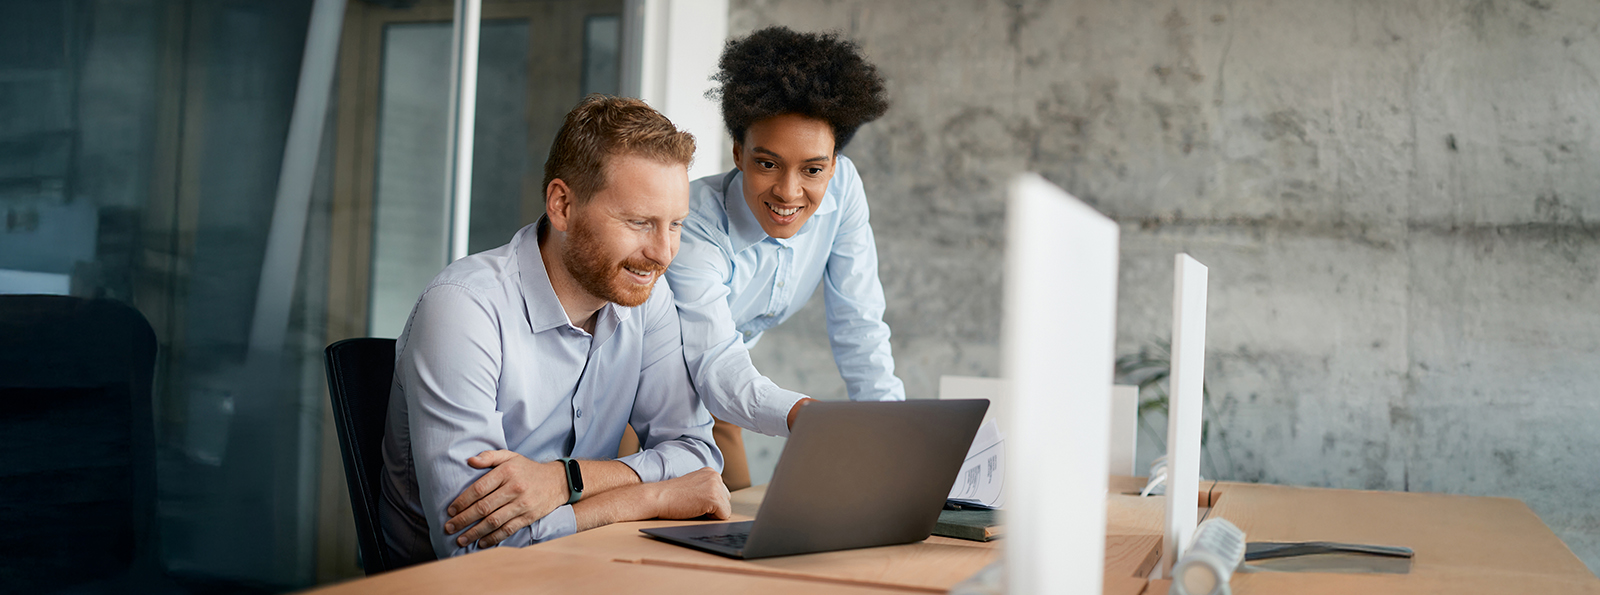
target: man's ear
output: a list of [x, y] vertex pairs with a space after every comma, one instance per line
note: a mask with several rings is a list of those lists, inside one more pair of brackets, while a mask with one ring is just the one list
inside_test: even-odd
[[567, 233], [569, 223], [575, 207], [575, 197], [572, 190], [563, 179], [555, 178], [546, 187], [546, 215], [549, 219], [552, 228]]
[[731, 154], [735, 168], [742, 171], [741, 162], [741, 157], [743, 148], [740, 142], [737, 141], [733, 143], [731, 150]]

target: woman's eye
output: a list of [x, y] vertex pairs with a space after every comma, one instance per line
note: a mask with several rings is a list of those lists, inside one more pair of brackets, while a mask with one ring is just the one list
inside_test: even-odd
[[811, 175], [819, 175], [822, 173], [823, 169], [819, 167], [808, 168], [807, 172]]
[[772, 162], [762, 161], [758, 161], [759, 166], [764, 169], [772, 169], [776, 168], [776, 164]]

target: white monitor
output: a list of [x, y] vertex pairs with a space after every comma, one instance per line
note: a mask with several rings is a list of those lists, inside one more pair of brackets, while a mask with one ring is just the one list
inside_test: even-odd
[[1003, 375], [1010, 383], [1010, 433], [1007, 437], [1007, 536], [1005, 540], [1008, 588], [1011, 593], [1100, 593], [1103, 582], [1112, 375], [1114, 364], [1115, 318], [1119, 228], [1116, 223], [1034, 174], [1024, 174], [1011, 183], [1007, 217], [1007, 242], [1002, 335]]

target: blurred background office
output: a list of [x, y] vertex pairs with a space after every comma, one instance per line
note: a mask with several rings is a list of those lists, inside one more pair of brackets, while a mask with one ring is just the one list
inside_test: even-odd
[[[396, 336], [420, 288], [450, 259], [452, 239], [474, 252], [499, 245], [542, 212], [542, 161], [562, 114], [589, 91], [642, 96], [702, 137], [695, 175], [722, 171], [726, 149], [714, 105], [700, 97], [721, 39], [772, 24], [845, 32], [884, 71], [894, 104], [886, 117], [863, 128], [851, 148], [871, 201], [898, 371], [913, 398], [934, 398], [941, 374], [997, 376], [1003, 183], [1018, 171], [1038, 171], [1123, 224], [1118, 354], [1133, 354], [1165, 338], [1171, 315], [1171, 254], [1185, 250], [1211, 267], [1207, 476], [1242, 481], [1523, 498], [1592, 569], [1600, 568], [1600, 511], [1589, 504], [1600, 480], [1600, 138], [1600, 4], [1579, 0], [1052, 2], [1040, 0], [483, 0], [466, 232], [451, 232], [453, 2], [442, 0], [0, 0], [0, 293], [58, 293], [128, 302], [153, 325], [159, 345], [154, 395], [160, 564], [196, 592], [279, 592], [359, 574], [337, 442], [328, 423], [322, 347], [349, 336]], [[757, 366], [783, 386], [825, 398], [843, 398], [818, 299], [754, 350]], [[767, 479], [783, 441], [750, 436], [754, 481]], [[320, 113], [296, 112], [297, 91], [310, 88], [329, 103]], [[329, 86], [305, 82], [309, 63], [333, 65]], [[314, 28], [316, 6], [338, 6], [336, 28]], [[280, 186], [295, 159], [305, 172], [292, 193]]]

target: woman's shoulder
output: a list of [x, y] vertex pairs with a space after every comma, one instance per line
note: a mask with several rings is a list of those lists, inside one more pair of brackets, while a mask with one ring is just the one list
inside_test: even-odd
[[863, 205], [866, 200], [865, 191], [858, 171], [852, 160], [842, 153], [837, 156], [833, 178], [829, 184], [828, 192], [841, 208], [848, 209]]
[[695, 179], [690, 186], [690, 216], [685, 222], [685, 230], [691, 235], [710, 240], [728, 235], [729, 221], [725, 203], [726, 197], [724, 184], [735, 170]]
[[846, 155], [840, 152], [837, 156], [836, 172], [841, 173], [845, 173], [847, 170], [850, 175], [856, 175], [857, 171], [856, 167], [851, 159]]

